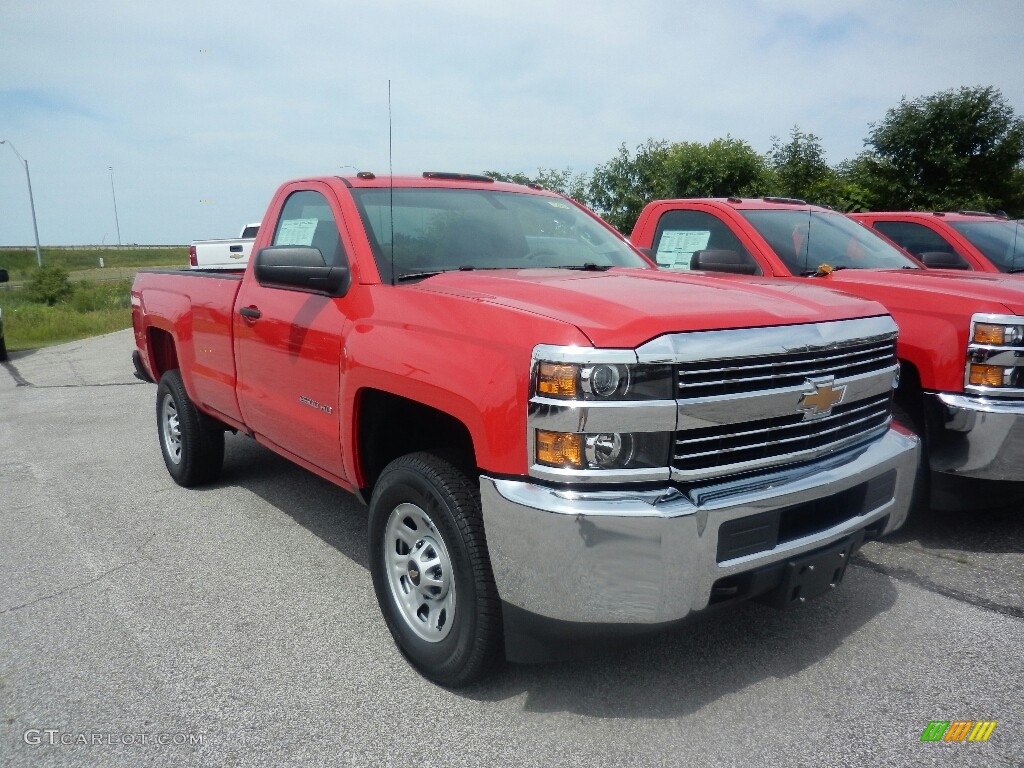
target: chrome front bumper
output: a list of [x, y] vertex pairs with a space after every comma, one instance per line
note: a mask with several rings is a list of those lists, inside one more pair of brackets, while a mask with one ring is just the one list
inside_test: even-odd
[[[656, 624], [677, 620], [708, 605], [716, 581], [826, 546], [886, 518], [882, 534], [899, 528], [906, 518], [919, 450], [918, 438], [895, 426], [880, 439], [810, 464], [752, 477], [699, 485], [684, 494], [674, 488], [652, 491], [607, 490], [573, 491], [521, 481], [481, 477], [482, 510], [495, 580], [502, 602], [537, 616], [565, 622], [612, 624]], [[822, 531], [782, 543], [769, 550], [718, 562], [719, 528], [726, 522], [830, 497], [892, 471], [897, 474], [891, 495], [866, 511]]]
[[978, 479], [1020, 481], [1024, 480], [1024, 401], [1001, 401], [984, 397], [948, 394], [926, 394], [926, 407], [935, 417], [929, 421], [929, 425], [937, 425], [940, 429], [929, 433], [930, 466], [933, 471]]

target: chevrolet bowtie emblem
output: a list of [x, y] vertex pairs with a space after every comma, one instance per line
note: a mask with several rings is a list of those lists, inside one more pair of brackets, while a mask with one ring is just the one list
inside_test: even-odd
[[799, 404], [799, 410], [804, 411], [804, 420], [819, 418], [829, 415], [834, 407], [843, 401], [846, 390], [846, 385], [835, 386], [833, 376], [816, 379], [807, 379], [807, 385], [811, 390], [804, 393]]

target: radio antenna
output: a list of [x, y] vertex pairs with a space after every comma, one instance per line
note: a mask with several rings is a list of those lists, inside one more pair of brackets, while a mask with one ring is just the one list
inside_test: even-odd
[[391, 242], [391, 278], [392, 286], [396, 284], [395, 265], [395, 248], [396, 246], [394, 234], [393, 205], [393, 193], [394, 189], [393, 172], [392, 131], [391, 83], [390, 78], [388, 81], [388, 105], [389, 153], [389, 215]]
[[812, 212], [809, 205], [807, 211], [808, 219], [807, 230], [805, 242], [805, 247], [804, 270], [805, 273], [809, 271], [810, 255], [811, 227], [812, 229]]
[[1011, 253], [1011, 263], [1010, 272], [1015, 274], [1018, 270], [1017, 266], [1018, 246], [1019, 237], [1021, 230], [1021, 226], [1024, 220], [1018, 219], [1016, 225], [1014, 235], [1013, 245]]

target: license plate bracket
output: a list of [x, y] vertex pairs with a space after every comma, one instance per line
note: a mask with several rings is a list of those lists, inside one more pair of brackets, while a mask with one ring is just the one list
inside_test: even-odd
[[795, 607], [824, 594], [837, 587], [842, 580], [851, 557], [856, 550], [864, 535], [843, 539], [828, 547], [789, 560], [783, 570], [782, 580], [771, 601], [776, 607], [785, 608]]

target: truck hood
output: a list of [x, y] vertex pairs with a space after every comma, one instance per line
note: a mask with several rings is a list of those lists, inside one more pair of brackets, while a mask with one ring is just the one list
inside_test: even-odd
[[892, 312], [900, 309], [915, 310], [941, 307], [947, 311], [956, 306], [967, 317], [976, 312], [1024, 314], [1024, 282], [1015, 276], [992, 273], [968, 273], [939, 270], [866, 270], [847, 269], [832, 273], [827, 281], [838, 289], [851, 291], [860, 296], [880, 302]]
[[655, 270], [616, 268], [605, 271], [584, 271], [540, 269], [448, 272], [427, 279], [415, 286], [416, 290], [452, 295], [516, 309], [575, 325], [597, 347], [632, 348], [665, 333], [702, 330], [785, 325], [847, 319], [887, 314], [879, 304], [820, 286], [747, 278], [696, 276]]

